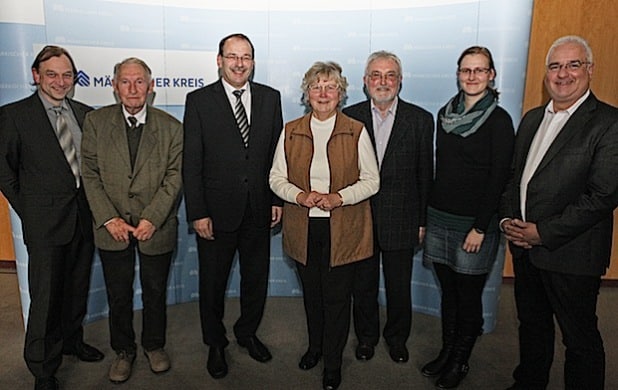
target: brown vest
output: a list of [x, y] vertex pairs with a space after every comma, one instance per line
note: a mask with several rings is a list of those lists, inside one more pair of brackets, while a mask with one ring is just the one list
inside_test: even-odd
[[[334, 267], [366, 259], [373, 255], [373, 231], [369, 199], [354, 205], [345, 205], [331, 211], [330, 224], [331, 243], [330, 266]], [[334, 129], [327, 144], [327, 153], [330, 171], [330, 192], [334, 193], [358, 181], [360, 172], [358, 165], [358, 142], [364, 125], [338, 111]], [[313, 152], [313, 138], [310, 127], [311, 113], [285, 125], [285, 153], [288, 170], [288, 180], [306, 192], [311, 190], [309, 173]], [[303, 264], [307, 264], [307, 255], [309, 208], [286, 202], [284, 206], [283, 221], [283, 249], [290, 257]]]

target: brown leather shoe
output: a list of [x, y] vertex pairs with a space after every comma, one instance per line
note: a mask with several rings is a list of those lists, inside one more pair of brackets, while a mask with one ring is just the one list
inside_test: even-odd
[[109, 373], [109, 380], [115, 383], [120, 383], [124, 382], [129, 379], [132, 369], [132, 365], [136, 357], [135, 352], [119, 351], [117, 355], [110, 368]]
[[162, 373], [168, 371], [171, 367], [170, 358], [166, 352], [163, 348], [159, 348], [151, 351], [144, 351], [144, 354], [147, 358], [152, 372], [157, 374]]

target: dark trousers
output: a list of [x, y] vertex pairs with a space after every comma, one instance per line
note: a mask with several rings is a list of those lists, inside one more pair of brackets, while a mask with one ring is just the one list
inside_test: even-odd
[[542, 270], [531, 264], [526, 250], [524, 255], [514, 260], [515, 283], [514, 287], [519, 324], [520, 362], [513, 374], [517, 386], [528, 389], [545, 389], [549, 381], [549, 375], [554, 353], [554, 315], [560, 327], [566, 349], [564, 372], [565, 389], [604, 389], [605, 357], [602, 339], [597, 326], [596, 306], [600, 285], [600, 277], [575, 275]]
[[94, 245], [92, 239], [84, 237], [79, 221], [73, 239], [66, 245], [54, 246], [39, 242], [28, 244], [27, 248], [29, 256], [28, 268], [30, 303], [24, 350], [24, 358], [29, 369], [36, 378], [46, 378], [54, 375], [61, 363], [63, 349], [70, 350], [83, 341], [83, 330], [82, 323], [86, 313]]
[[374, 256], [367, 260], [355, 264], [353, 288], [353, 312], [355, 332], [359, 342], [374, 345], [378, 344], [379, 336], [379, 317], [378, 298], [380, 259], [381, 254], [385, 285], [387, 305], [387, 320], [383, 332], [384, 337], [388, 345], [404, 345], [410, 336], [412, 316], [411, 285], [412, 269], [414, 252], [413, 248], [400, 250], [382, 250], [376, 242], [374, 250]]
[[307, 265], [297, 263], [297, 268], [303, 287], [303, 296], [306, 315], [309, 340], [309, 351], [323, 354], [325, 371], [337, 370], [341, 368], [343, 351], [347, 340], [349, 330], [352, 281], [354, 268], [352, 264], [334, 267], [330, 267], [330, 223], [328, 218], [311, 218], [309, 224]]
[[470, 275], [456, 272], [446, 265], [437, 263], [434, 263], [434, 268], [440, 284], [441, 290], [441, 314], [443, 318], [443, 323], [446, 321], [455, 324], [457, 336], [463, 336], [478, 337], [482, 332], [483, 318], [482, 294], [488, 274]]
[[199, 303], [203, 342], [210, 346], [222, 348], [229, 344], [223, 322], [225, 296], [229, 275], [236, 251], [239, 253], [240, 281], [240, 298], [241, 314], [234, 326], [234, 333], [237, 339], [247, 338], [255, 335], [263, 315], [267, 293], [270, 258], [270, 229], [268, 225], [258, 226], [254, 220], [249, 206], [247, 206], [244, 218], [238, 230], [231, 232], [218, 231], [216, 223], [214, 225], [214, 240], [207, 240], [197, 237], [197, 241], [199, 257]]
[[109, 306], [109, 324], [112, 349], [117, 352], [124, 351], [132, 353], [136, 352], [135, 333], [133, 326], [133, 304], [136, 250], [139, 252], [140, 265], [139, 274], [142, 291], [142, 298], [143, 306], [141, 343], [144, 349], [149, 351], [164, 347], [166, 340], [166, 308], [167, 284], [171, 262], [173, 252], [157, 255], [146, 255], [137, 250], [137, 243], [132, 241], [127, 249], [120, 251], [111, 251], [99, 250], [103, 268]]

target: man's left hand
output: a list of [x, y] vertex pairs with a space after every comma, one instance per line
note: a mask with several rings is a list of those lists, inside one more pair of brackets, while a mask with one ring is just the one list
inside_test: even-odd
[[145, 241], [150, 239], [153, 235], [156, 229], [156, 227], [149, 221], [145, 219], [141, 219], [138, 225], [133, 233], [133, 235], [137, 240], [141, 241]]

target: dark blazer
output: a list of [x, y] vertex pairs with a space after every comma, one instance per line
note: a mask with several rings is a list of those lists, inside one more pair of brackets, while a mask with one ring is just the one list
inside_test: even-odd
[[[72, 172], [58, 141], [54, 130], [38, 94], [34, 93], [31, 97], [0, 107], [0, 189], [21, 218], [25, 243], [30, 244], [41, 242], [51, 245], [64, 245], [72, 240], [79, 217], [86, 237], [92, 237], [91, 222], [91, 215], [82, 186], [78, 189]], [[93, 108], [68, 98], [67, 100], [81, 128], [85, 115]]]
[[245, 148], [236, 123], [233, 110], [226, 95], [221, 80], [187, 94], [184, 118], [184, 145], [183, 172], [185, 201], [188, 221], [192, 221], [207, 217], [212, 218], [214, 229], [224, 231], [235, 231], [240, 225], [248, 201], [250, 203], [255, 223], [261, 226], [271, 224], [271, 205], [282, 205], [282, 201], [274, 196], [269, 187], [268, 178], [277, 141], [283, 125], [280, 93], [267, 86], [251, 82], [251, 125], [248, 148]]
[[[428, 111], [399, 99], [395, 118], [392, 130], [380, 169], [380, 188], [378, 193], [371, 198], [373, 218], [376, 229], [376, 239], [383, 250], [397, 250], [413, 248], [418, 242], [419, 226], [426, 226], [426, 210], [433, 172], [433, 134], [434, 124], [433, 117]], [[344, 113], [364, 123], [375, 148], [375, 139], [370, 101], [365, 101], [343, 109]]]
[[84, 185], [93, 213], [95, 244], [99, 249], [117, 251], [127, 248], [128, 243], [118, 242], [114, 240], [103, 224], [114, 217], [120, 217], [135, 227], [141, 218], [146, 219], [157, 228], [151, 240], [138, 242], [139, 250], [148, 255], [157, 255], [173, 251], [177, 241], [177, 218], [178, 202], [182, 184], [181, 170], [183, 142], [181, 123], [169, 114], [151, 106], [147, 107], [146, 122], [143, 127], [134, 169], [131, 165], [127, 137], [126, 123], [120, 103], [95, 110], [87, 115], [84, 126], [84, 135], [82, 141], [82, 167]]
[[[613, 211], [618, 205], [618, 109], [600, 101], [591, 93], [567, 122], [548, 150], [529, 182], [527, 191], [526, 216], [528, 221], [536, 223], [543, 244], [529, 249], [529, 258], [534, 265], [541, 269], [572, 274], [598, 276], [605, 273], [611, 255]], [[503, 217], [521, 217], [520, 206], [520, 182], [531, 143], [544, 115], [545, 105], [529, 111], [522, 120], [517, 133], [513, 159], [511, 179], [503, 196], [501, 209]], [[515, 261], [523, 253], [523, 249], [510, 244]]]

